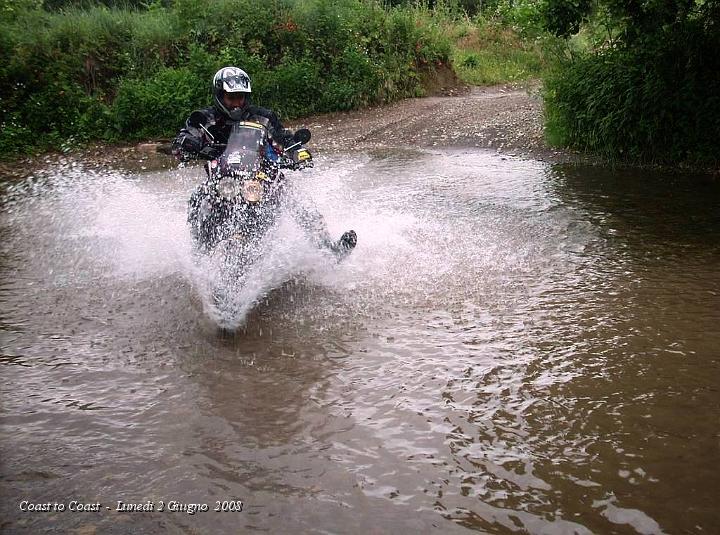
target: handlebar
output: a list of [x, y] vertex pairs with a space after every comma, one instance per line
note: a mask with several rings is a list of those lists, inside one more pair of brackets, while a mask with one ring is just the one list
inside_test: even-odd
[[209, 143], [205, 145], [198, 151], [198, 155], [208, 160], [212, 160], [217, 158], [224, 151], [228, 144], [216, 143]]
[[[298, 170], [313, 166], [312, 160], [296, 161], [287, 151], [278, 155], [277, 165], [283, 169]], [[202, 158], [209, 160], [217, 159], [227, 147], [227, 144], [223, 143], [216, 143], [212, 142], [206, 144], [198, 153]]]

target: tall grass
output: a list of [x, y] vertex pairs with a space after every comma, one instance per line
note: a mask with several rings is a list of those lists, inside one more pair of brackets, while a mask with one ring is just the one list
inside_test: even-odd
[[540, 77], [544, 66], [542, 46], [539, 40], [522, 38], [516, 30], [495, 22], [478, 19], [475, 23], [466, 25], [458, 38], [452, 56], [453, 67], [459, 78], [466, 83], [473, 85], [480, 85], [522, 81]]

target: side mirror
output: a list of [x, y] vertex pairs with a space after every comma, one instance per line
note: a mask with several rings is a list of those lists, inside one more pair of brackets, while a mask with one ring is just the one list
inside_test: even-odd
[[207, 118], [202, 112], [198, 111], [193, 111], [188, 120], [188, 125], [195, 128], [199, 128], [207, 123]]
[[311, 134], [309, 130], [305, 128], [296, 131], [293, 136], [293, 142], [301, 144], [306, 144], [311, 138]]

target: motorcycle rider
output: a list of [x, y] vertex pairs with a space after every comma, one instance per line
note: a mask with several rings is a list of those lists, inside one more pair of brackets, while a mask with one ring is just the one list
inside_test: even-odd
[[[283, 152], [283, 146], [289, 143], [293, 137], [292, 132], [284, 128], [274, 111], [251, 104], [251, 79], [244, 70], [229, 65], [221, 69], [214, 75], [212, 83], [213, 106], [198, 111], [206, 117], [204, 128], [192, 126], [189, 119], [172, 144], [173, 154], [182, 161], [194, 159], [215, 159], [220, 155], [212, 143], [226, 144], [234, 122], [263, 118], [267, 120], [269, 132], [275, 149], [279, 152]], [[356, 233], [352, 230], [345, 232], [338, 241], [332, 241], [323, 218], [316, 209], [291, 201], [288, 207], [297, 221], [317, 246], [331, 251], [341, 260], [355, 247], [357, 240]], [[191, 212], [188, 219], [193, 217], [193, 200], [198, 194], [197, 190], [190, 199]]]

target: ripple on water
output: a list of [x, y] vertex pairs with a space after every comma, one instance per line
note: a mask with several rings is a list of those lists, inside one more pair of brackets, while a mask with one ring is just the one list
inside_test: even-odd
[[[347, 531], [349, 524], [379, 531], [598, 532], [655, 532], [717, 527], [718, 452], [716, 446], [719, 321], [717, 188], [705, 187], [699, 201], [675, 182], [669, 189], [590, 170], [552, 169], [543, 164], [478, 152], [399, 151], [336, 159], [318, 158], [316, 169], [295, 179], [304, 198], [318, 206], [334, 236], [352, 226], [359, 234], [357, 251], [340, 266], [330, 265], [288, 220], [277, 231], [278, 244], [245, 300], [247, 316], [235, 334], [222, 333], [204, 311], [202, 288], [207, 274], [192, 261], [184, 211], [199, 170], [136, 176], [78, 166], [51, 168], [41, 176], [2, 188], [0, 310], [3, 488], [38, 501], [52, 495], [105, 500], [207, 500], [235, 495], [247, 503], [242, 516], [173, 516], [166, 522], [179, 530]], [[153, 519], [135, 517], [137, 530], [160, 532]], [[77, 518], [57, 518], [66, 530], [80, 528]], [[97, 526], [110, 529], [114, 519], [102, 517]], [[683, 222], [691, 212], [697, 233]], [[43, 519], [33, 519], [31, 528], [43, 529]], [[4, 517], [17, 518], [5, 503]]]

